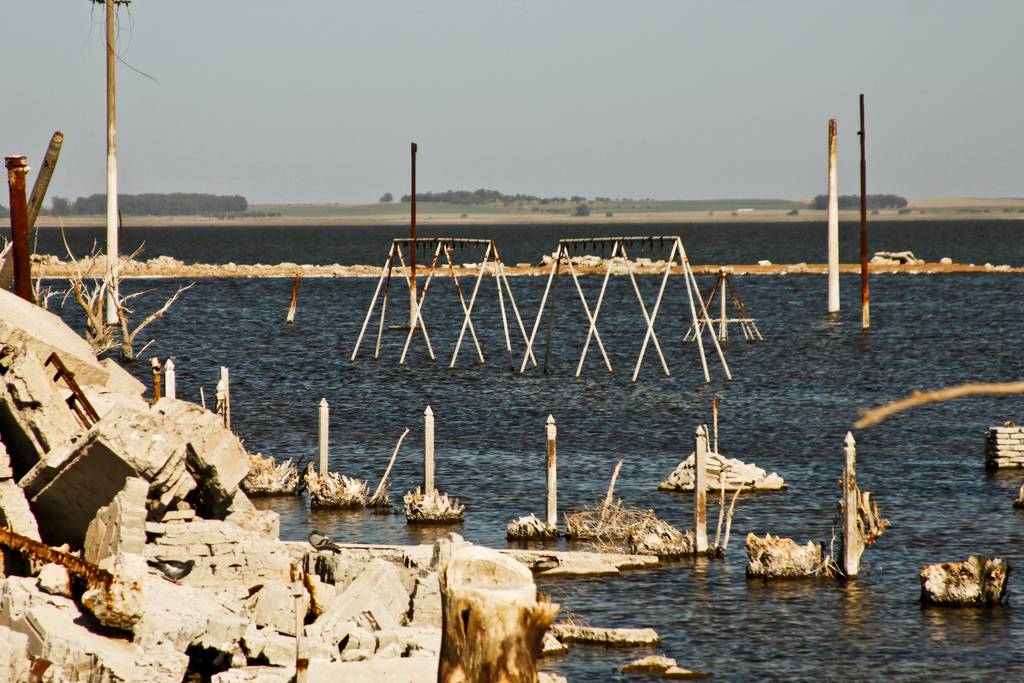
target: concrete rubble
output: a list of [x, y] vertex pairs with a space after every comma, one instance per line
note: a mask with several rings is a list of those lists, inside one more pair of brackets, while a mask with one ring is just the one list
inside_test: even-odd
[[[724, 486], [726, 491], [734, 491], [740, 488], [746, 490], [769, 491], [782, 490], [787, 488], [783, 478], [774, 472], [770, 474], [760, 467], [712, 452], [708, 454], [707, 471], [708, 491], [719, 491]], [[695, 455], [691, 453], [688, 458], [679, 464], [659, 486], [659, 490], [670, 490], [693, 491], [695, 478], [694, 469]]]
[[[340, 551], [317, 551], [307, 543], [280, 542], [278, 514], [257, 509], [241, 489], [252, 460], [218, 416], [188, 402], [164, 398], [151, 405], [143, 397], [144, 387], [116, 364], [92, 358], [88, 345], [51, 313], [10, 300], [14, 295], [0, 290], [0, 522], [6, 527], [0, 593], [0, 681], [29, 681], [32, 670], [44, 680], [176, 682], [202, 678], [220, 683], [293, 680], [298, 658], [308, 660], [307, 681], [435, 681], [441, 642], [440, 570], [466, 541], [454, 533], [422, 546], [342, 546]], [[535, 572], [601, 572], [657, 565], [657, 556], [510, 550], [503, 551]], [[67, 402], [71, 392], [40, 359], [54, 350], [72, 371], [99, 420], [79, 420]], [[548, 652], [565, 647], [550, 637]], [[542, 673], [541, 681], [565, 681], [560, 677]]]
[[1017, 426], [1011, 421], [1002, 426], [989, 428], [986, 435], [986, 465], [989, 469], [1016, 468], [1024, 467], [1024, 427]]
[[984, 556], [972, 555], [966, 561], [926, 565], [920, 570], [921, 592], [921, 603], [943, 606], [959, 607], [980, 606], [993, 606], [1003, 604], [1008, 598], [1008, 579], [1011, 569], [1008, 563], [998, 558], [989, 559]]
[[746, 550], [748, 557], [748, 563], [746, 571], [748, 577], [757, 577], [769, 579], [810, 577], [818, 575], [824, 567], [822, 544], [809, 541], [806, 545], [801, 546], [791, 539], [778, 537], [767, 534], [762, 538], [750, 532], [746, 538]]

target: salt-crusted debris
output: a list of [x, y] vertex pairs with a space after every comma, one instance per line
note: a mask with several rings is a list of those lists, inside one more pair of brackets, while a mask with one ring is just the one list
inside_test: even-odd
[[[781, 490], [787, 488], [784, 480], [776, 473], [768, 473], [763, 469], [755, 465], [746, 463], [734, 458], [727, 458], [717, 453], [709, 452], [707, 462], [707, 485], [709, 490], [718, 491], [724, 486], [726, 491], [734, 491], [739, 489], [765, 491]], [[670, 490], [693, 491], [695, 483], [694, 465], [695, 457], [692, 452], [688, 458], [679, 464], [658, 487], [662, 490]]]
[[758, 577], [770, 579], [779, 578], [797, 578], [815, 576], [822, 572], [825, 566], [821, 543], [809, 542], [802, 546], [791, 539], [777, 537], [767, 534], [762, 538], [749, 532], [746, 539], [746, 551], [749, 559], [746, 571], [748, 577]]
[[996, 427], [990, 427], [986, 436], [986, 465], [989, 469], [1012, 468], [1024, 467], [1024, 427], [1017, 426], [1012, 422], [1007, 422], [1004, 426]]
[[527, 540], [556, 539], [559, 534], [558, 528], [549, 526], [534, 515], [530, 514], [516, 519], [509, 522], [507, 526], [507, 538], [510, 540]]
[[998, 558], [990, 559], [984, 556], [972, 555], [966, 561], [926, 565], [920, 570], [921, 590], [921, 601], [926, 604], [961, 607], [974, 606], [992, 606], [1004, 603], [1008, 596], [1007, 582], [1011, 570], [1008, 563]]
[[407, 522], [411, 524], [451, 523], [463, 521], [465, 508], [457, 498], [452, 498], [446, 493], [440, 493], [436, 488], [427, 493], [422, 493], [418, 486], [415, 491], [407, 492], [403, 499]]
[[629, 647], [657, 645], [660, 641], [660, 637], [653, 628], [601, 628], [562, 623], [551, 624], [550, 631], [560, 642], [598, 644], [616, 647]]
[[360, 508], [366, 504], [368, 485], [366, 481], [354, 479], [334, 472], [327, 472], [324, 477], [317, 473], [310, 461], [304, 476], [304, 482], [310, 497], [310, 505], [314, 508]]
[[925, 260], [917, 259], [911, 251], [901, 251], [897, 252], [879, 251], [874, 253], [870, 263], [875, 264], [898, 264], [915, 265], [925, 263]]
[[565, 515], [566, 536], [573, 539], [593, 541], [624, 549], [632, 555], [655, 555], [667, 557], [676, 557], [694, 553], [693, 531], [682, 532], [655, 515], [654, 511], [626, 506], [618, 499], [597, 506]]
[[623, 666], [621, 670], [624, 673], [647, 673], [660, 674], [663, 678], [676, 679], [701, 679], [710, 678], [711, 674], [693, 671], [678, 666], [675, 659], [658, 655], [653, 655], [635, 660]]
[[300, 479], [297, 465], [290, 459], [279, 463], [272, 457], [268, 456], [264, 457], [261, 453], [254, 454], [248, 453], [250, 468], [249, 472], [242, 481], [240, 485], [243, 491], [251, 497], [286, 495], [296, 494], [299, 490]]

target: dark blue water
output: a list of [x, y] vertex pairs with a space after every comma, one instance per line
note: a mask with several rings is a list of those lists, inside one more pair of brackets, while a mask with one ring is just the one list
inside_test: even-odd
[[[175, 356], [180, 397], [198, 401], [200, 385], [212, 397], [220, 364], [231, 368], [234, 424], [249, 449], [284, 458], [309, 459], [316, 451], [317, 403], [324, 396], [331, 404], [331, 467], [376, 483], [404, 426], [413, 428], [392, 473], [394, 500], [421, 480], [422, 410], [429, 403], [437, 416], [437, 484], [466, 503], [466, 522], [455, 530], [477, 542], [503, 547], [505, 522], [524, 513], [543, 513], [545, 417], [551, 412], [559, 423], [559, 510], [592, 504], [603, 494], [616, 461], [625, 461], [616, 490], [625, 503], [651, 509], [683, 529], [692, 525], [691, 496], [658, 492], [657, 485], [692, 449], [694, 427], [710, 420], [710, 392], [720, 393], [722, 452], [779, 472], [790, 485], [785, 493], [741, 497], [726, 559], [672, 562], [656, 570], [592, 580], [541, 580], [540, 585], [577, 618], [601, 626], [654, 626], [665, 641], [656, 650], [723, 680], [807, 679], [886, 680], [1012, 680], [1024, 676], [1024, 623], [1017, 608], [952, 611], [920, 607], [918, 572], [923, 563], [963, 559], [969, 552], [1000, 556], [1019, 566], [1024, 559], [1024, 514], [1011, 508], [1023, 473], [988, 474], [984, 469], [983, 434], [989, 425], [1024, 420], [1022, 397], [977, 398], [920, 408], [857, 434], [859, 485], [872, 493], [893, 526], [864, 556], [861, 577], [854, 582], [806, 581], [767, 584], [744, 577], [743, 536], [752, 530], [828, 542], [836, 506], [844, 436], [861, 410], [905, 395], [911, 390], [966, 382], [1021, 379], [1021, 301], [1024, 280], [1012, 274], [930, 276], [878, 276], [872, 280], [872, 332], [861, 334], [854, 276], [842, 279], [843, 312], [836, 320], [827, 319], [825, 279], [817, 276], [737, 277], [735, 282], [766, 339], [763, 343], [732, 342], [725, 349], [735, 379], [728, 383], [711, 355], [712, 385], [704, 384], [695, 347], [680, 341], [686, 325], [685, 291], [674, 277], [656, 327], [673, 376], [662, 377], [652, 348], [636, 385], [628, 380], [643, 338], [643, 321], [627, 279], [613, 277], [599, 328], [616, 372], [608, 376], [593, 346], [582, 379], [572, 377], [587, 327], [570, 279], [560, 284], [549, 374], [509, 371], [493, 282], [485, 282], [474, 318], [487, 363], [477, 364], [468, 333], [455, 369], [447, 368], [458, 332], [458, 305], [447, 280], [434, 281], [425, 311], [438, 361], [431, 362], [418, 335], [406, 367], [397, 366], [405, 333], [385, 330], [381, 361], [371, 360], [372, 335], [355, 363], [348, 361], [374, 285], [373, 279], [306, 279], [294, 327], [283, 324], [291, 285], [286, 279], [202, 281], [150, 330], [157, 340], [150, 353]], [[308, 511], [304, 499], [261, 502], [282, 514], [282, 537], [301, 540], [314, 525], [347, 542], [426, 542], [442, 531], [407, 528], [401, 516]], [[624, 680], [617, 668], [645, 652], [574, 647], [568, 656], [545, 663], [575, 681]], [[930, 257], [977, 249], [974, 261], [1019, 262], [1016, 241], [981, 244], [967, 238], [944, 242]], [[774, 230], [804, 232], [806, 226], [751, 225], [741, 242], [762, 245], [729, 261], [812, 259], [767, 252]], [[543, 287], [543, 278], [513, 278], [513, 290], [530, 327]], [[209, 261], [246, 261], [223, 244], [235, 244], [233, 236], [208, 241]], [[150, 306], [180, 283], [161, 280], [128, 282], [128, 289], [153, 287]], [[335, 261], [317, 251], [269, 260]], [[704, 253], [731, 253], [737, 246], [718, 244], [710, 233]], [[653, 302], [658, 278], [640, 278], [644, 296]], [[600, 278], [582, 278], [589, 299], [595, 300]], [[399, 323], [405, 314], [393, 298], [388, 322]], [[513, 331], [514, 362], [522, 359], [524, 344]], [[138, 361], [132, 370], [143, 379], [149, 364]], [[373, 252], [383, 255], [385, 240], [379, 235]], [[551, 227], [540, 243], [555, 243]], [[900, 245], [924, 252], [907, 238]]]
[[[776, 263], [826, 262], [825, 223], [801, 222], [797, 223], [686, 223], [678, 225], [651, 224], [501, 225], [485, 226], [443, 225], [418, 227], [418, 236], [453, 236], [495, 239], [505, 263], [537, 262], [541, 254], [553, 252], [559, 238], [623, 235], [682, 235], [688, 252], [695, 263], [753, 263], [764, 258]], [[263, 263], [295, 262], [323, 265], [383, 264], [388, 239], [408, 236], [407, 226], [176, 226], [132, 227], [129, 223], [121, 231], [121, 252], [127, 254], [145, 244], [141, 259], [165, 254], [189, 263]], [[960, 263], [1024, 265], [1024, 220], [934, 221], [872, 221], [869, 228], [872, 252], [912, 250], [918, 257], [932, 262], [947, 256]], [[104, 244], [104, 228], [76, 228], [66, 230], [70, 246], [77, 257], [89, 252], [95, 242]], [[845, 222], [841, 227], [841, 257], [844, 263], [859, 261], [859, 224]], [[40, 228], [38, 252], [67, 256], [58, 228]], [[633, 257], [648, 254], [630, 252]]]

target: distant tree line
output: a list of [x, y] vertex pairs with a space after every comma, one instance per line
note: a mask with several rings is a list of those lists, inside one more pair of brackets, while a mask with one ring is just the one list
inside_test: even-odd
[[[118, 194], [118, 201], [121, 212], [126, 215], [153, 215], [157, 216], [190, 215], [215, 216], [247, 212], [248, 203], [245, 197], [238, 195], [218, 195], [199, 193], [147, 193], [145, 194]], [[94, 194], [87, 197], [79, 197], [72, 202], [67, 198], [55, 196], [51, 199], [51, 214], [56, 215], [81, 215], [102, 214], [106, 213], [106, 194]]]
[[[505, 194], [496, 190], [490, 190], [481, 188], [473, 191], [465, 190], [450, 190], [442, 192], [425, 192], [416, 194], [417, 202], [431, 202], [470, 205], [478, 205], [499, 203], [506, 204], [518, 204], [535, 203], [544, 204], [555, 203], [580, 202], [585, 201], [585, 197], [575, 195], [571, 198], [561, 197], [542, 197], [526, 194]], [[411, 201], [411, 195], [406, 194], [401, 197], [400, 201], [406, 203]]]
[[[892, 194], [868, 194], [867, 199], [867, 208], [870, 210], [895, 208], [899, 209], [908, 206], [908, 200], [904, 197]], [[840, 195], [838, 199], [838, 206], [839, 210], [860, 208], [860, 195]], [[812, 201], [811, 205], [813, 209], [824, 210], [828, 208], [828, 195], [816, 195]]]

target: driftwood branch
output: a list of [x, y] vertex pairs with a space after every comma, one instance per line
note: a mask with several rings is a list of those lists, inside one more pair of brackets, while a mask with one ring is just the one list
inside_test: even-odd
[[861, 417], [853, 426], [857, 429], [863, 429], [877, 424], [894, 414], [919, 406], [934, 403], [947, 401], [967, 396], [984, 395], [996, 395], [1019, 394], [1024, 393], [1024, 381], [999, 383], [980, 383], [964, 384], [932, 391], [925, 392], [914, 390], [909, 397], [882, 405], [862, 412]]
[[378, 505], [387, 506], [389, 503], [387, 496], [387, 481], [395, 461], [400, 448], [406, 436], [410, 433], [410, 429], [406, 426], [394, 449], [388, 465], [382, 477], [380, 482], [368, 502], [369, 507], [374, 507]]

